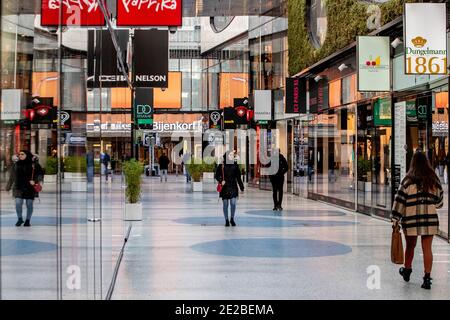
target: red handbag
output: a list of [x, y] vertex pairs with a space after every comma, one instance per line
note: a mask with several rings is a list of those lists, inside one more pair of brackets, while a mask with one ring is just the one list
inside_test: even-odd
[[218, 183], [217, 188], [217, 192], [221, 193], [223, 187], [222, 182], [224, 179], [224, 166], [222, 163], [222, 181]]
[[[42, 185], [38, 183], [35, 183], [33, 186], [35, 192], [38, 193], [42, 191]], [[34, 175], [35, 167], [33, 164], [32, 169], [33, 167], [32, 171], [32, 175], [31, 180], [34, 181]]]

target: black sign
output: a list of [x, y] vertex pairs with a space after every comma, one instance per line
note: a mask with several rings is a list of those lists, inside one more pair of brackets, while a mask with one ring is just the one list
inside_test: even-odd
[[222, 115], [221, 111], [217, 110], [218, 111], [211, 111], [209, 114], [209, 128], [212, 129], [216, 129], [221, 130], [222, 128], [222, 124], [223, 118], [222, 120]]
[[[107, 30], [89, 30], [88, 35], [88, 80], [87, 84], [88, 88], [100, 88], [100, 81], [103, 87], [107, 88], [118, 87], [127, 87], [128, 85], [127, 81], [120, 64], [115, 46], [114, 46], [110, 32]], [[129, 37], [129, 30], [114, 30], [122, 55], [122, 60], [124, 64], [125, 72], [128, 75], [128, 71], [126, 63], [127, 51]]]
[[286, 78], [286, 98], [285, 113], [295, 113], [306, 114], [306, 80], [303, 78]]
[[236, 116], [235, 109], [232, 107], [226, 107], [228, 108], [224, 108], [224, 129], [236, 129]]
[[309, 111], [311, 114], [319, 112], [318, 111], [318, 86], [317, 82], [313, 79], [310, 79], [309, 84]]
[[[58, 112], [60, 116], [60, 122], [61, 130], [70, 131], [71, 131], [71, 124], [72, 114], [70, 110], [67, 111], [63, 110], [62, 111], [58, 111]], [[57, 121], [55, 118], [54, 122], [57, 126]]]
[[168, 37], [168, 31], [160, 30], [135, 30], [134, 38], [133, 62], [134, 61], [133, 79], [135, 87], [168, 88], [168, 66], [169, 60]]
[[235, 116], [236, 124], [239, 125], [247, 125], [248, 123], [247, 114], [249, 103], [249, 99], [247, 98], [235, 98], [234, 100]]
[[417, 105], [416, 103], [417, 109], [417, 117], [419, 121], [427, 121], [428, 115], [428, 109], [430, 109], [432, 101], [431, 96], [424, 96], [426, 97], [421, 97], [417, 99]]
[[153, 89], [149, 88], [136, 88], [135, 94], [134, 105], [134, 124], [140, 128], [138, 129], [149, 129], [149, 130], [153, 129]]
[[46, 124], [53, 125], [56, 118], [56, 109], [53, 105], [53, 97], [35, 97], [32, 101], [30, 106], [27, 111], [27, 116], [28, 120], [30, 120], [32, 124]]

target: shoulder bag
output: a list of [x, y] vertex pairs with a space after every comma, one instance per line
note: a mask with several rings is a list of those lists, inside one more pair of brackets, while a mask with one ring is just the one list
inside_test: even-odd
[[221, 193], [222, 191], [223, 186], [222, 182], [223, 181], [225, 180], [224, 173], [224, 166], [222, 163], [222, 179], [223, 180], [218, 183], [217, 188], [217, 192]]

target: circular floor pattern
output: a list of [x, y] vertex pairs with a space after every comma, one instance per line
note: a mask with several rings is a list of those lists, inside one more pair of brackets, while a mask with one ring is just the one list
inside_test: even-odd
[[343, 212], [335, 210], [285, 210], [281, 211], [265, 210], [252, 210], [244, 212], [247, 214], [260, 216], [281, 217], [319, 217], [342, 216], [347, 215]]
[[37, 241], [27, 240], [7, 239], [3, 239], [0, 241], [1, 247], [1, 256], [5, 257], [6, 256], [12, 256], [32, 254], [52, 251], [56, 250], [57, 246], [53, 243]]
[[[40, 216], [36, 215], [31, 218], [31, 226], [57, 226], [57, 218], [49, 216]], [[78, 218], [63, 217], [60, 222], [65, 225], [72, 224], [84, 224], [88, 221], [85, 219]], [[17, 221], [17, 217], [12, 215], [10, 216], [6, 216], [1, 218], [1, 223], [2, 227], [9, 226], [14, 226]], [[25, 219], [25, 212], [24, 217]]]
[[[276, 228], [293, 227], [328, 227], [351, 226], [355, 225], [357, 223], [348, 221], [302, 220], [275, 219], [251, 217], [244, 216], [244, 217], [236, 217], [236, 225], [244, 227], [272, 227]], [[184, 218], [173, 220], [178, 223], [194, 225], [207, 226], [224, 226], [224, 218], [220, 217], [191, 217], [189, 218]]]
[[328, 241], [304, 239], [289, 239], [267, 238], [249, 238], [245, 239], [237, 239], [221, 240], [201, 243], [191, 246], [193, 250], [204, 253], [214, 255], [242, 257], [269, 258], [306, 258], [336, 256], [348, 254], [352, 251], [351, 247], [340, 243]]

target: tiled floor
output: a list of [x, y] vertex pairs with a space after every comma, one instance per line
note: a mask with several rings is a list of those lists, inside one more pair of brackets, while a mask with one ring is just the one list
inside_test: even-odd
[[215, 193], [188, 193], [181, 177], [177, 183], [172, 176], [170, 182], [161, 184], [157, 179], [146, 185], [144, 221], [133, 223], [132, 237], [127, 245], [114, 292], [113, 299], [450, 299], [450, 245], [438, 238], [434, 241], [435, 263], [433, 272], [434, 284], [430, 292], [420, 288], [423, 267], [419, 247], [417, 248], [413, 276], [410, 283], [405, 283], [398, 274], [398, 267], [390, 262], [390, 225], [384, 221], [334, 208], [325, 204], [287, 195], [283, 206], [285, 210], [282, 214], [272, 212], [271, 193], [254, 189], [247, 189], [239, 199], [236, 219], [238, 226], [227, 228], [223, 226], [221, 206]]

